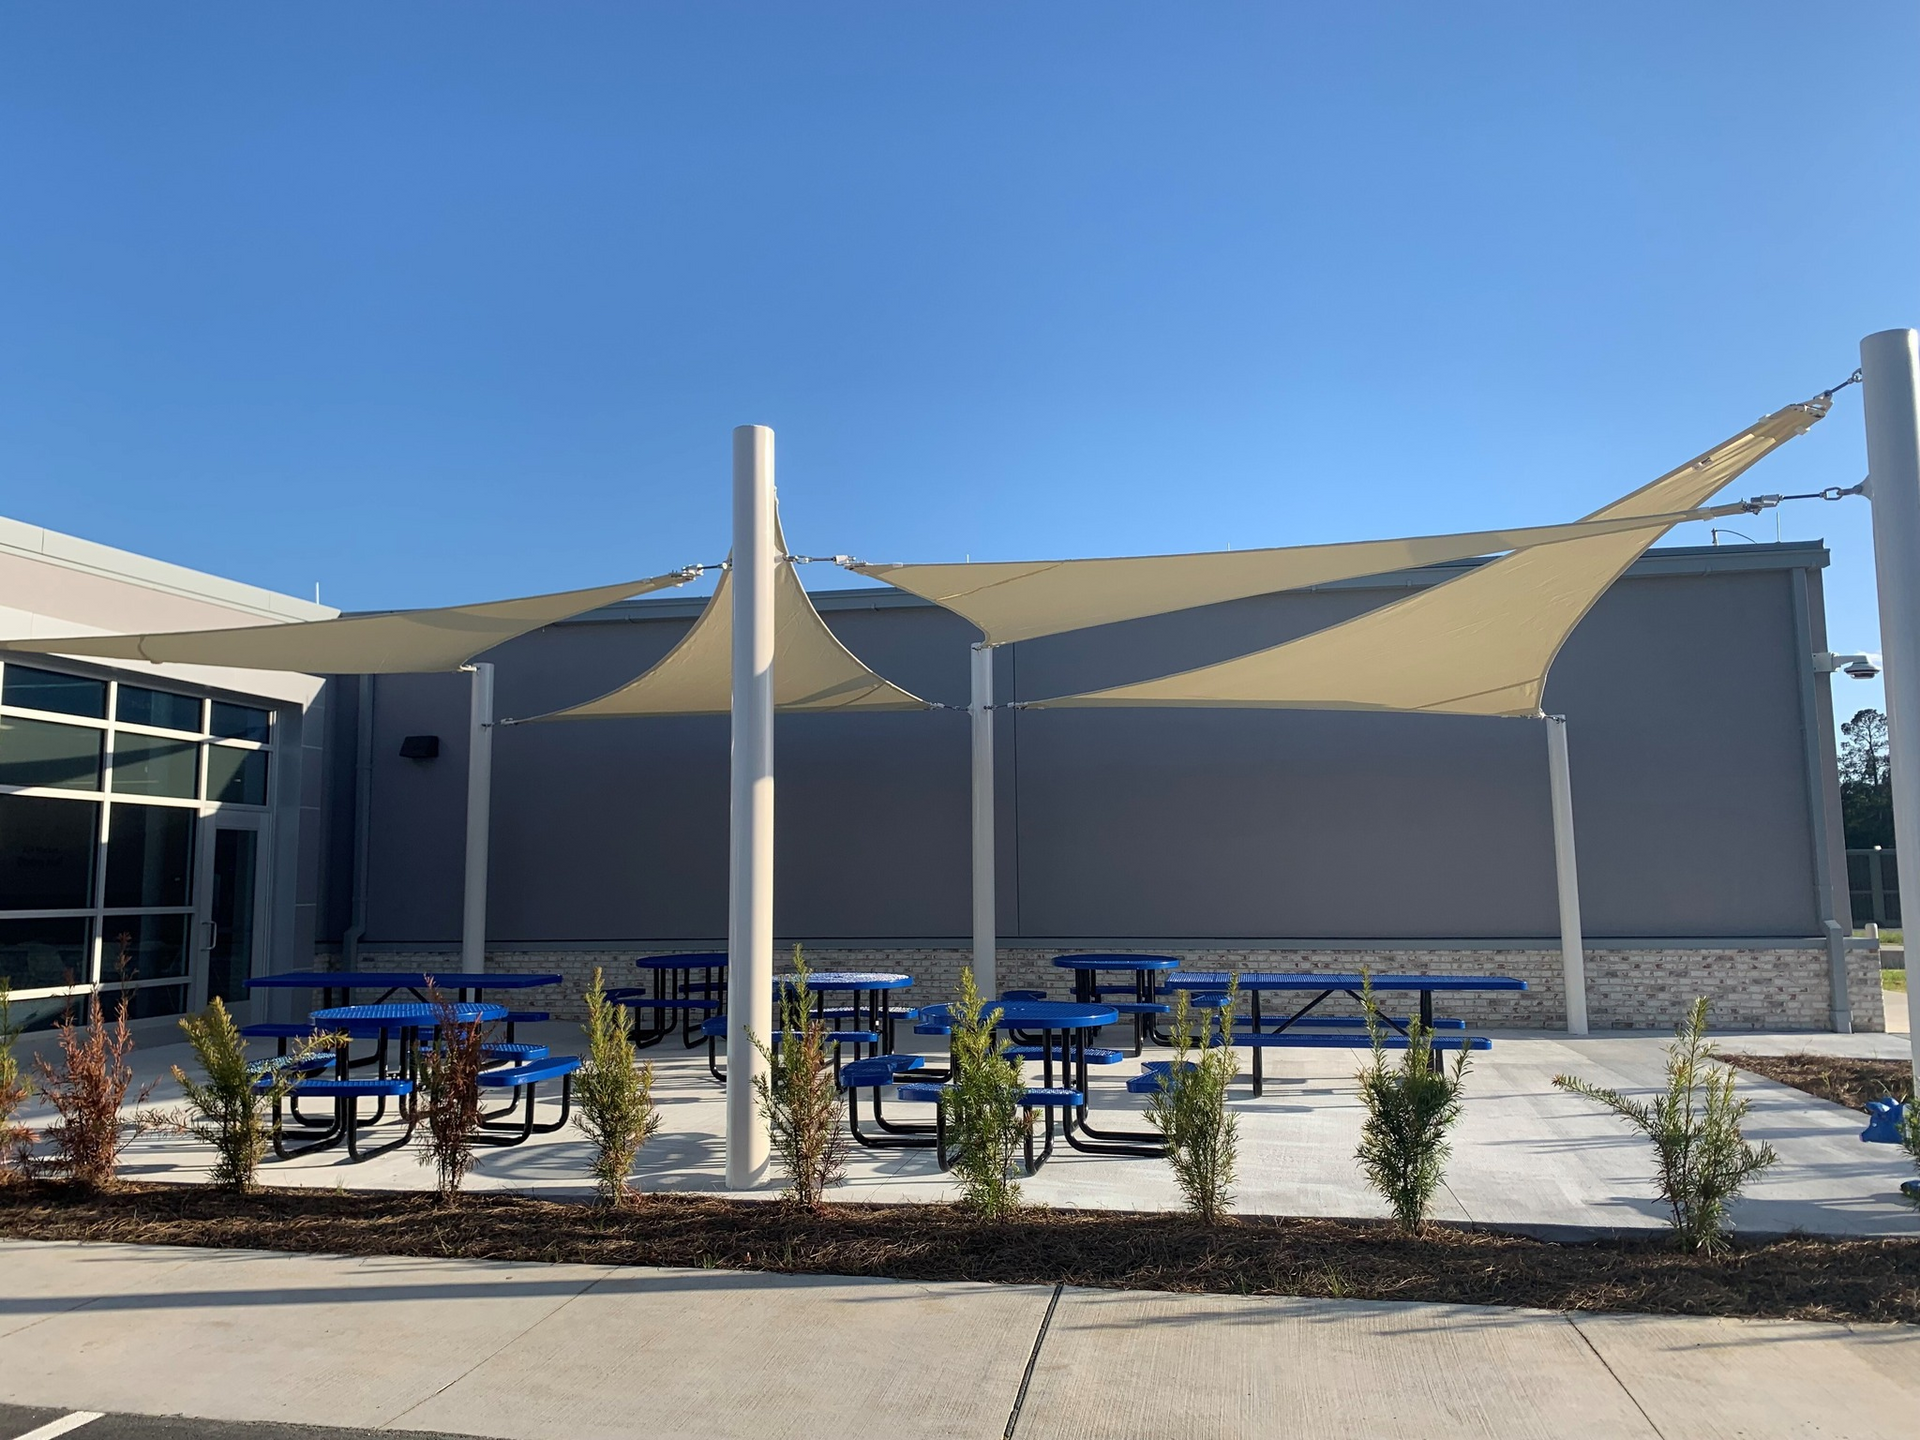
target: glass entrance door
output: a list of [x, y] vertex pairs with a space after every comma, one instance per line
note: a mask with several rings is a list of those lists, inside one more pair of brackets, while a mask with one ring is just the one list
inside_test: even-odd
[[200, 896], [195, 994], [195, 1009], [204, 1008], [214, 997], [222, 1000], [230, 1010], [248, 1001], [247, 983], [263, 948], [265, 859], [265, 816], [215, 813], [203, 822]]

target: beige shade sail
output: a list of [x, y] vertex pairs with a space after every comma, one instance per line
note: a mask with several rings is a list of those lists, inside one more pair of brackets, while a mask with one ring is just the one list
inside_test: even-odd
[[487, 603], [210, 630], [44, 638], [0, 642], [6, 649], [24, 652], [318, 674], [424, 673], [457, 670], [474, 656], [532, 630], [629, 597], [684, 584], [699, 572], [693, 569], [648, 579]]
[[[776, 564], [774, 697], [776, 708], [783, 711], [893, 711], [929, 709], [928, 703], [876, 675], [840, 643], [813, 607], [789, 560]], [[644, 674], [593, 701], [529, 719], [542, 721], [616, 717], [726, 713], [731, 707], [732, 596], [730, 571], [723, 578], [691, 629], [670, 652]]]
[[1385, 710], [1492, 716], [1537, 716], [1549, 667], [1572, 630], [1604, 592], [1674, 522], [1673, 513], [1697, 505], [1786, 441], [1802, 433], [1828, 412], [1825, 397], [1778, 411], [1694, 460], [1596, 513], [1593, 520], [1639, 521], [1643, 528], [1586, 534], [1527, 547], [1466, 574], [1334, 626], [1252, 654], [1155, 680], [1039, 702], [1036, 707], [1183, 706]]
[[[1091, 559], [950, 564], [876, 564], [847, 561], [847, 568], [906, 590], [963, 616], [981, 629], [988, 643], [997, 645], [1253, 596], [1496, 553], [1593, 534], [1639, 531], [1644, 519], [1593, 518], [1586, 521], [1435, 536], [1237, 551]], [[1716, 517], [1740, 509], [1736, 506], [1704, 511], [1682, 511], [1669, 516], [1668, 524]]]

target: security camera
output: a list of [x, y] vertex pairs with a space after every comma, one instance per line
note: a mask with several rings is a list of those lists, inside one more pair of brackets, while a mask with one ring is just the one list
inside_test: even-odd
[[1813, 660], [1816, 673], [1831, 673], [1838, 669], [1852, 678], [1861, 680], [1872, 679], [1880, 673], [1881, 667], [1872, 656], [1865, 654], [1836, 654], [1829, 650], [1815, 653]]
[[1867, 680], [1875, 678], [1879, 673], [1879, 668], [1869, 658], [1861, 657], [1853, 660], [1843, 667], [1843, 672], [1854, 679]]

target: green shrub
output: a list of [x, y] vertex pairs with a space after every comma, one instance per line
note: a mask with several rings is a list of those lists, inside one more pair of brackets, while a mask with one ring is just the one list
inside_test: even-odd
[[433, 1042], [420, 1056], [419, 1071], [426, 1098], [426, 1147], [420, 1161], [435, 1165], [437, 1190], [443, 1204], [456, 1203], [461, 1185], [475, 1163], [475, 1134], [480, 1118], [479, 1076], [484, 1062], [485, 1024], [461, 1019], [452, 999], [430, 984], [426, 991], [426, 1000], [438, 1010]]
[[770, 1045], [749, 1033], [750, 1041], [767, 1062], [768, 1073], [754, 1077], [754, 1087], [770, 1130], [773, 1149], [788, 1180], [787, 1200], [803, 1209], [817, 1209], [823, 1202], [824, 1191], [840, 1181], [844, 1173], [847, 1139], [838, 1122], [838, 1094], [826, 1021], [811, 1015], [806, 981], [808, 973], [801, 946], [793, 947], [794, 980], [781, 989], [777, 1010], [778, 1043]]
[[[1901, 1144], [1916, 1167], [1916, 1171], [1920, 1173], [1920, 1092], [1916, 1092], [1916, 1096], [1907, 1100], [1902, 1110]], [[1910, 1182], [1901, 1190], [1902, 1198], [1920, 1210], [1920, 1182]]]
[[1231, 1044], [1209, 1045], [1215, 1025], [1230, 1042], [1238, 998], [1238, 974], [1231, 981], [1226, 1006], [1218, 1012], [1204, 1011], [1199, 1019], [1199, 1059], [1192, 1059], [1196, 1039], [1190, 997], [1184, 989], [1177, 992], [1170, 1024], [1174, 1058], [1147, 1106], [1148, 1117], [1166, 1137], [1168, 1160], [1189, 1210], [1205, 1224], [1217, 1224], [1228, 1214], [1237, 1167], [1237, 1117], [1227, 1109], [1229, 1088], [1238, 1072], [1238, 1056]]
[[33, 1140], [32, 1130], [18, 1122], [18, 1115], [32, 1095], [32, 1085], [21, 1071], [13, 1049], [21, 1030], [12, 1022], [10, 1006], [10, 983], [0, 976], [0, 1184], [14, 1177], [23, 1171]]
[[[179, 1022], [204, 1074], [204, 1081], [196, 1081], [176, 1065], [171, 1072], [184, 1092], [187, 1108], [185, 1116], [163, 1117], [168, 1126], [213, 1146], [217, 1157], [210, 1178], [213, 1185], [244, 1194], [255, 1188], [258, 1169], [273, 1136], [266, 1116], [300, 1077], [300, 1064], [337, 1046], [343, 1037], [320, 1033], [289, 1045], [287, 1055], [260, 1062], [248, 1061], [247, 1045], [221, 999], [215, 997], [201, 1017], [185, 1017]], [[268, 1082], [263, 1091], [254, 1088], [262, 1079]]]
[[574, 1093], [582, 1129], [596, 1148], [592, 1168], [601, 1202], [612, 1205], [626, 1204], [634, 1194], [629, 1176], [642, 1146], [661, 1124], [651, 1094], [654, 1072], [650, 1063], [637, 1063], [625, 1010], [606, 999], [603, 974], [597, 967], [586, 997], [588, 1057], [576, 1078]]
[[1690, 1252], [1712, 1251], [1725, 1246], [1726, 1210], [1748, 1180], [1771, 1166], [1777, 1158], [1771, 1146], [1746, 1143], [1741, 1127], [1750, 1103], [1736, 1096], [1734, 1070], [1714, 1063], [1706, 1033], [1708, 1001], [1702, 996], [1695, 1000], [1667, 1051], [1667, 1092], [1648, 1105], [1575, 1077], [1555, 1076], [1555, 1086], [1600, 1102], [1654, 1142], [1657, 1158], [1656, 1188], [1670, 1209], [1670, 1222], [1681, 1249]]
[[994, 1025], [1001, 1011], [988, 1007], [978, 992], [971, 968], [962, 968], [959, 996], [953, 1007], [950, 1047], [952, 1070], [945, 1106], [953, 1172], [962, 1183], [962, 1204], [984, 1219], [1005, 1218], [1020, 1205], [1020, 1187], [1013, 1177], [1014, 1161], [1033, 1118], [1019, 1103], [1025, 1088], [1018, 1062], [1007, 1057], [1008, 1045]]
[[1408, 1026], [1407, 1043], [1398, 1064], [1389, 1063], [1385, 1028], [1368, 982], [1363, 989], [1362, 1000], [1372, 1046], [1372, 1062], [1356, 1076], [1367, 1115], [1356, 1155], [1370, 1185], [1385, 1198], [1402, 1233], [1415, 1234], [1423, 1228], [1452, 1152], [1448, 1134], [1458, 1118], [1469, 1057], [1464, 1046], [1451, 1072], [1432, 1047], [1432, 1032], [1417, 1021]]

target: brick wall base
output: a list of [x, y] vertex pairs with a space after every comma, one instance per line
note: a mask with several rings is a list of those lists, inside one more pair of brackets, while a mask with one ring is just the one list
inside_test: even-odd
[[[1696, 995], [1709, 997], [1711, 1026], [1723, 1030], [1822, 1031], [1831, 1029], [1827, 956], [1819, 949], [1595, 950], [1586, 956], [1589, 1021], [1592, 1030], [1672, 1030]], [[1450, 994], [1440, 1001], [1441, 1012], [1480, 1026], [1560, 1030], [1566, 1023], [1561, 953], [1557, 950], [1470, 950], [1292, 951], [1210, 948], [1146, 952], [1176, 954], [1188, 968], [1352, 973], [1363, 967], [1382, 972], [1499, 974], [1525, 979], [1528, 991]], [[581, 1019], [584, 993], [597, 966], [605, 971], [608, 987], [638, 984], [630, 959], [662, 950], [502, 949], [488, 952], [489, 970], [551, 972], [564, 976], [562, 985], [512, 993], [514, 1008], [547, 1010], [557, 1018]], [[810, 968], [901, 972], [915, 976], [909, 1002], [926, 1004], [952, 998], [971, 951], [958, 948], [817, 949], [806, 955]], [[1071, 994], [1071, 976], [1050, 964], [1054, 950], [1002, 949], [998, 961], [1000, 989], [1042, 989], [1063, 998]], [[1849, 952], [1849, 987], [1855, 1031], [1885, 1030], [1877, 957], [1867, 950]], [[448, 968], [446, 952], [362, 952], [365, 969]]]

